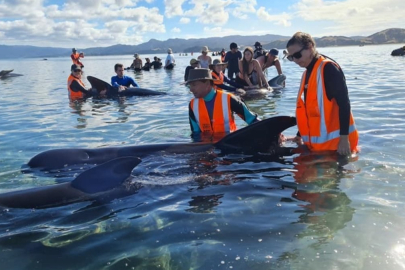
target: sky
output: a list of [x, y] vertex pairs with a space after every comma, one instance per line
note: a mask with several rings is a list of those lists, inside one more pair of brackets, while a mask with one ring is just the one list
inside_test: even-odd
[[166, 40], [172, 38], [195, 38], [218, 37], [230, 35], [255, 35], [274, 34], [291, 36], [298, 31], [304, 31], [315, 37], [334, 35], [351, 36], [367, 36], [388, 28], [405, 28], [405, 0], [399, 0], [222, 0], [54, 0], [0, 0], [0, 45], [31, 45], [45, 47], [76, 47], [80, 48], [103, 47], [119, 44], [135, 45], [146, 42], [151, 39]]

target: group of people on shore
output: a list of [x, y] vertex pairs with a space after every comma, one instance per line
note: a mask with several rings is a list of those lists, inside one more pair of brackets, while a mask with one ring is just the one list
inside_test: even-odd
[[[230, 51], [226, 52], [223, 59], [212, 60], [208, 53], [208, 47], [204, 46], [199, 57], [190, 61], [190, 65], [186, 69], [184, 78], [185, 84], [194, 96], [189, 105], [189, 123], [192, 134], [204, 140], [216, 140], [237, 129], [234, 118], [234, 114], [239, 115], [248, 125], [260, 121], [258, 115], [252, 112], [241, 98], [227, 91], [242, 91], [257, 87], [269, 87], [263, 72], [266, 68], [273, 66], [277, 69], [278, 75], [283, 74], [278, 57], [278, 49], [272, 49], [268, 52], [262, 49], [260, 43], [256, 41], [255, 50], [249, 47], [245, 48], [242, 55], [236, 43], [230, 43]], [[284, 53], [284, 57], [305, 69], [299, 88], [296, 105], [296, 113], [298, 132], [296, 136], [288, 139], [304, 146], [311, 151], [334, 151], [342, 155], [348, 155], [357, 151], [358, 135], [351, 109], [345, 77], [342, 70], [336, 61], [317, 52], [314, 39], [308, 33], [296, 32], [288, 42]], [[92, 95], [93, 89], [86, 89], [81, 79], [83, 66], [74, 61], [68, 81], [69, 97], [74, 98], [82, 98]], [[129, 86], [139, 87], [133, 78], [123, 75], [124, 69], [123, 64], [116, 64], [114, 68], [117, 75], [111, 78], [111, 84], [123, 92]], [[174, 68], [175, 61], [170, 48], [164, 66]], [[280, 142], [288, 140], [280, 134]], [[228, 70], [228, 76], [223, 75], [226, 66]], [[98, 95], [103, 95], [101, 90]]]

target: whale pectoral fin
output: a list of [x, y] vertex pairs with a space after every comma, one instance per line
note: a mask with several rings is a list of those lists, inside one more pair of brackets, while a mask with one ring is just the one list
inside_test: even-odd
[[238, 130], [226, 136], [215, 144], [215, 147], [224, 152], [234, 152], [236, 151], [248, 153], [263, 152], [267, 151], [271, 148], [278, 145], [279, 134], [286, 129], [295, 125], [296, 125], [296, 118], [287, 116], [277, 116], [260, 121]]
[[110, 190], [123, 184], [123, 182], [129, 178], [133, 169], [141, 162], [141, 159], [134, 157], [122, 157], [111, 160], [100, 165], [92, 168], [80, 174], [76, 179], [71, 182], [71, 186], [83, 192], [90, 194], [102, 192]]

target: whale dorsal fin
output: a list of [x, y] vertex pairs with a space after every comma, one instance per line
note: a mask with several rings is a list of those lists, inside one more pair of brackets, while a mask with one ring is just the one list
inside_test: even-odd
[[235, 151], [247, 153], [254, 153], [266, 151], [271, 148], [278, 145], [279, 134], [286, 129], [295, 125], [296, 125], [296, 118], [287, 116], [277, 116], [275, 117], [269, 118], [255, 123], [238, 130], [226, 136], [215, 144], [215, 147], [224, 152], [235, 152]]
[[134, 157], [121, 157], [109, 161], [85, 171], [78, 176], [78, 177], [71, 182], [71, 186], [86, 193], [95, 193], [107, 191], [119, 186], [123, 184], [123, 182], [129, 178], [133, 169], [141, 162], [141, 159]]
[[92, 88], [96, 88], [99, 91], [106, 89], [108, 89], [112, 87], [110, 84], [102, 80], [92, 76], [87, 76], [87, 79], [90, 83], [92, 87]]

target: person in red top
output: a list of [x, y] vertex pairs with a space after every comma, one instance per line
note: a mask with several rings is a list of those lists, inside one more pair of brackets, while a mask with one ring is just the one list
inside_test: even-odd
[[84, 58], [84, 54], [82, 53], [78, 53], [76, 49], [74, 48], [73, 47], [71, 57], [73, 64], [79, 65], [82, 68], [85, 66], [81, 63], [80, 58]]

